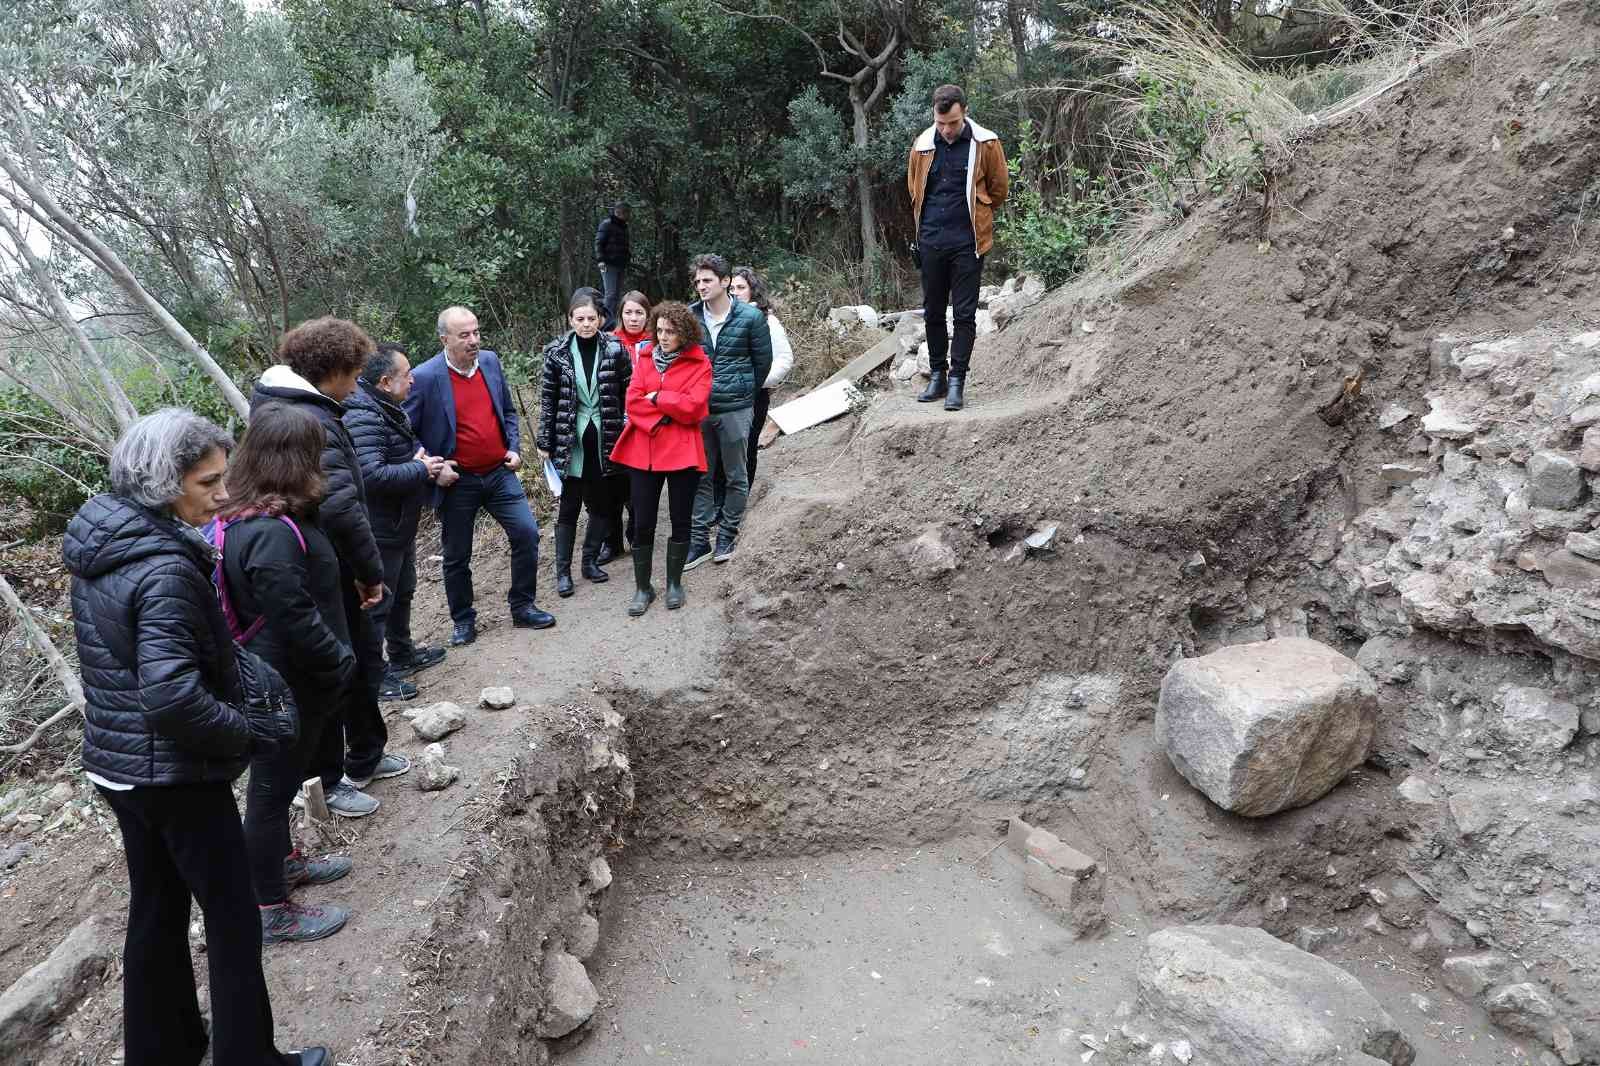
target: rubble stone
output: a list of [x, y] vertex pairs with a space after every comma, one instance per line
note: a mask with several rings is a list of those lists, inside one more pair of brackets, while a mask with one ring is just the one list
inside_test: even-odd
[[0, 1047], [15, 1052], [47, 1036], [49, 1029], [71, 1009], [87, 990], [87, 985], [103, 977], [115, 953], [116, 945], [109, 923], [98, 916], [92, 915], [78, 924], [45, 960], [27, 971], [0, 995]]
[[424, 741], [436, 741], [463, 727], [467, 720], [465, 711], [454, 703], [443, 701], [421, 708], [408, 710], [403, 713], [410, 722], [417, 736]]
[[581, 960], [586, 960], [594, 954], [598, 947], [600, 935], [599, 921], [593, 916], [585, 912], [572, 916], [565, 920], [562, 927], [566, 950], [575, 957]]
[[508, 686], [496, 686], [483, 688], [480, 695], [480, 703], [485, 709], [498, 710], [510, 708], [515, 704], [515, 695], [513, 689]]
[[1582, 472], [1577, 462], [1563, 454], [1546, 451], [1536, 453], [1528, 460], [1527, 467], [1529, 477], [1528, 498], [1530, 506], [1560, 510], [1570, 509], [1580, 503], [1584, 488]]
[[1325, 794], [1368, 756], [1377, 717], [1376, 682], [1356, 663], [1330, 647], [1305, 638], [1289, 637], [1227, 647], [1205, 656], [1177, 661], [1163, 680], [1156, 718], [1156, 735], [1174, 765], [1187, 780], [1225, 810], [1254, 817], [1309, 803]]
[[1516, 686], [1508, 689], [1501, 698], [1501, 716], [1497, 731], [1502, 741], [1512, 750], [1531, 753], [1547, 753], [1561, 750], [1569, 745], [1577, 733], [1580, 722], [1580, 709], [1574, 704], [1556, 699], [1551, 692], [1535, 687]]
[[1513, 979], [1521, 970], [1514, 961], [1507, 956], [1496, 953], [1478, 953], [1478, 954], [1446, 958], [1441, 965], [1442, 980], [1446, 987], [1469, 1000], [1476, 1000], [1493, 984]]
[[598, 1002], [598, 995], [582, 962], [567, 952], [551, 952], [547, 957], [542, 971], [545, 987], [545, 1005], [537, 1026], [537, 1035], [547, 1040], [566, 1036], [590, 1019]]
[[1095, 860], [1069, 846], [1047, 830], [1029, 825], [1018, 818], [1012, 818], [1008, 827], [1007, 845], [1023, 857], [1026, 864], [1025, 886], [1044, 900], [1051, 909], [1066, 919], [1074, 934], [1081, 938], [1102, 933], [1107, 923], [1104, 907], [1104, 878]]
[[1499, 1025], [1512, 1032], [1537, 1038], [1547, 1043], [1551, 1042], [1557, 1012], [1546, 993], [1538, 986], [1529, 981], [1493, 987], [1484, 994], [1483, 1003], [1491, 1018]]
[[446, 764], [444, 746], [438, 743], [432, 743], [426, 747], [414, 770], [417, 788], [422, 791], [441, 791], [461, 777], [460, 767]]
[[1415, 1051], [1393, 1020], [1355, 978], [1320, 958], [1282, 942], [1259, 928], [1196, 925], [1169, 928], [1149, 936], [1137, 969], [1140, 1003], [1152, 1026], [1161, 1036], [1181, 1036], [1193, 1044], [1196, 1062], [1209, 1066], [1310, 1066], [1347, 1061], [1356, 1050], [1393, 1066], [1411, 1066]]
[[918, 537], [904, 546], [903, 552], [914, 573], [924, 579], [934, 579], [957, 569], [958, 562], [956, 552], [946, 539], [944, 530], [938, 526], [930, 526]]

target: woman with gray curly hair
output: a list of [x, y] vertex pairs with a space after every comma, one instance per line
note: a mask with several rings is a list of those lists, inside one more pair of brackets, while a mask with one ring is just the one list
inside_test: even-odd
[[[230, 786], [253, 756], [276, 751], [282, 735], [247, 711], [232, 640], [213, 587], [214, 551], [199, 530], [228, 500], [223, 478], [233, 441], [226, 432], [188, 410], [169, 408], [141, 418], [127, 429], [110, 456], [110, 492], [89, 499], [69, 523], [63, 551], [72, 579], [72, 609], [85, 697], [84, 771], [118, 819], [128, 866], [130, 897], [124, 961], [124, 1042], [126, 1066], [194, 1066], [211, 1047], [212, 1061], [250, 1066], [327, 1066], [325, 1047], [284, 1055], [274, 1047], [272, 1014], [261, 962], [261, 931], [238, 809]], [[191, 894], [201, 907], [205, 923], [212, 1024], [209, 1038], [197, 1002], [187, 933]]]

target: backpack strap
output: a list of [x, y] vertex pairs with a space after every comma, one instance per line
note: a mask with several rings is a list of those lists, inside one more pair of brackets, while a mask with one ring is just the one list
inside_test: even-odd
[[[235, 522], [259, 516], [258, 513], [245, 512], [224, 521], [215, 518], [207, 528], [207, 534], [218, 553], [212, 576], [221, 609], [231, 634], [238, 643], [247, 644], [265, 624], [265, 615], [259, 616], [249, 626], [241, 626], [240, 619], [228, 593], [223, 552], [226, 529]], [[288, 515], [278, 515], [279, 519], [290, 528], [294, 534], [303, 554], [308, 554], [307, 546], [302, 532]]]

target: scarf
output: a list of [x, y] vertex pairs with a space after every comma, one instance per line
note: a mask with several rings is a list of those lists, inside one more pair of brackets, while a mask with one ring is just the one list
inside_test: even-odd
[[684, 349], [681, 347], [677, 350], [669, 353], [664, 351], [661, 345], [657, 344], [652, 347], [652, 359], [655, 367], [660, 374], [664, 376], [670, 366], [682, 353]]

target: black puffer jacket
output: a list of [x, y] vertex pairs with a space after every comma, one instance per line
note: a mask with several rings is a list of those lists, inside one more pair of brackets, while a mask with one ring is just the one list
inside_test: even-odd
[[415, 538], [422, 506], [431, 485], [425, 466], [414, 459], [419, 444], [402, 409], [363, 383], [345, 404], [343, 420], [354, 445], [366, 493], [369, 519], [374, 536], [380, 547], [404, 546]]
[[122, 497], [106, 494], [88, 500], [69, 523], [63, 549], [64, 561], [73, 577], [71, 593], [76, 639], [86, 700], [82, 767], [111, 781], [140, 786], [166, 786], [233, 781], [245, 770], [252, 734], [239, 705], [241, 697], [232, 644], [211, 580], [212, 552], [199, 533]]
[[[538, 448], [550, 454], [555, 467], [564, 475], [573, 449], [582, 445], [577, 438], [578, 390], [574, 360], [571, 349], [574, 333], [570, 332], [546, 347], [543, 353], [540, 414], [536, 442]], [[621, 474], [623, 470], [611, 461], [610, 455], [624, 427], [626, 395], [631, 376], [631, 361], [621, 343], [611, 334], [601, 332], [596, 356], [600, 411], [600, 456], [603, 475]]]
[[355, 447], [342, 420], [344, 405], [324, 395], [286, 366], [269, 367], [254, 389], [251, 401], [252, 410], [271, 399], [303, 406], [315, 413], [323, 423], [327, 438], [322, 458], [322, 471], [325, 481], [325, 494], [320, 506], [321, 524], [333, 544], [343, 566], [362, 585], [381, 584], [384, 578], [382, 562], [367, 513], [365, 488]]
[[607, 217], [600, 222], [595, 235], [595, 253], [597, 261], [625, 269], [631, 260], [630, 237], [627, 223], [612, 213], [608, 213]]
[[247, 627], [262, 616], [267, 620], [246, 646], [273, 666], [288, 682], [302, 713], [331, 713], [356, 673], [335, 550], [314, 516], [294, 520], [306, 544], [303, 551], [294, 531], [279, 518], [262, 516], [238, 520], [227, 527], [223, 539], [224, 573], [230, 602], [241, 626]]

